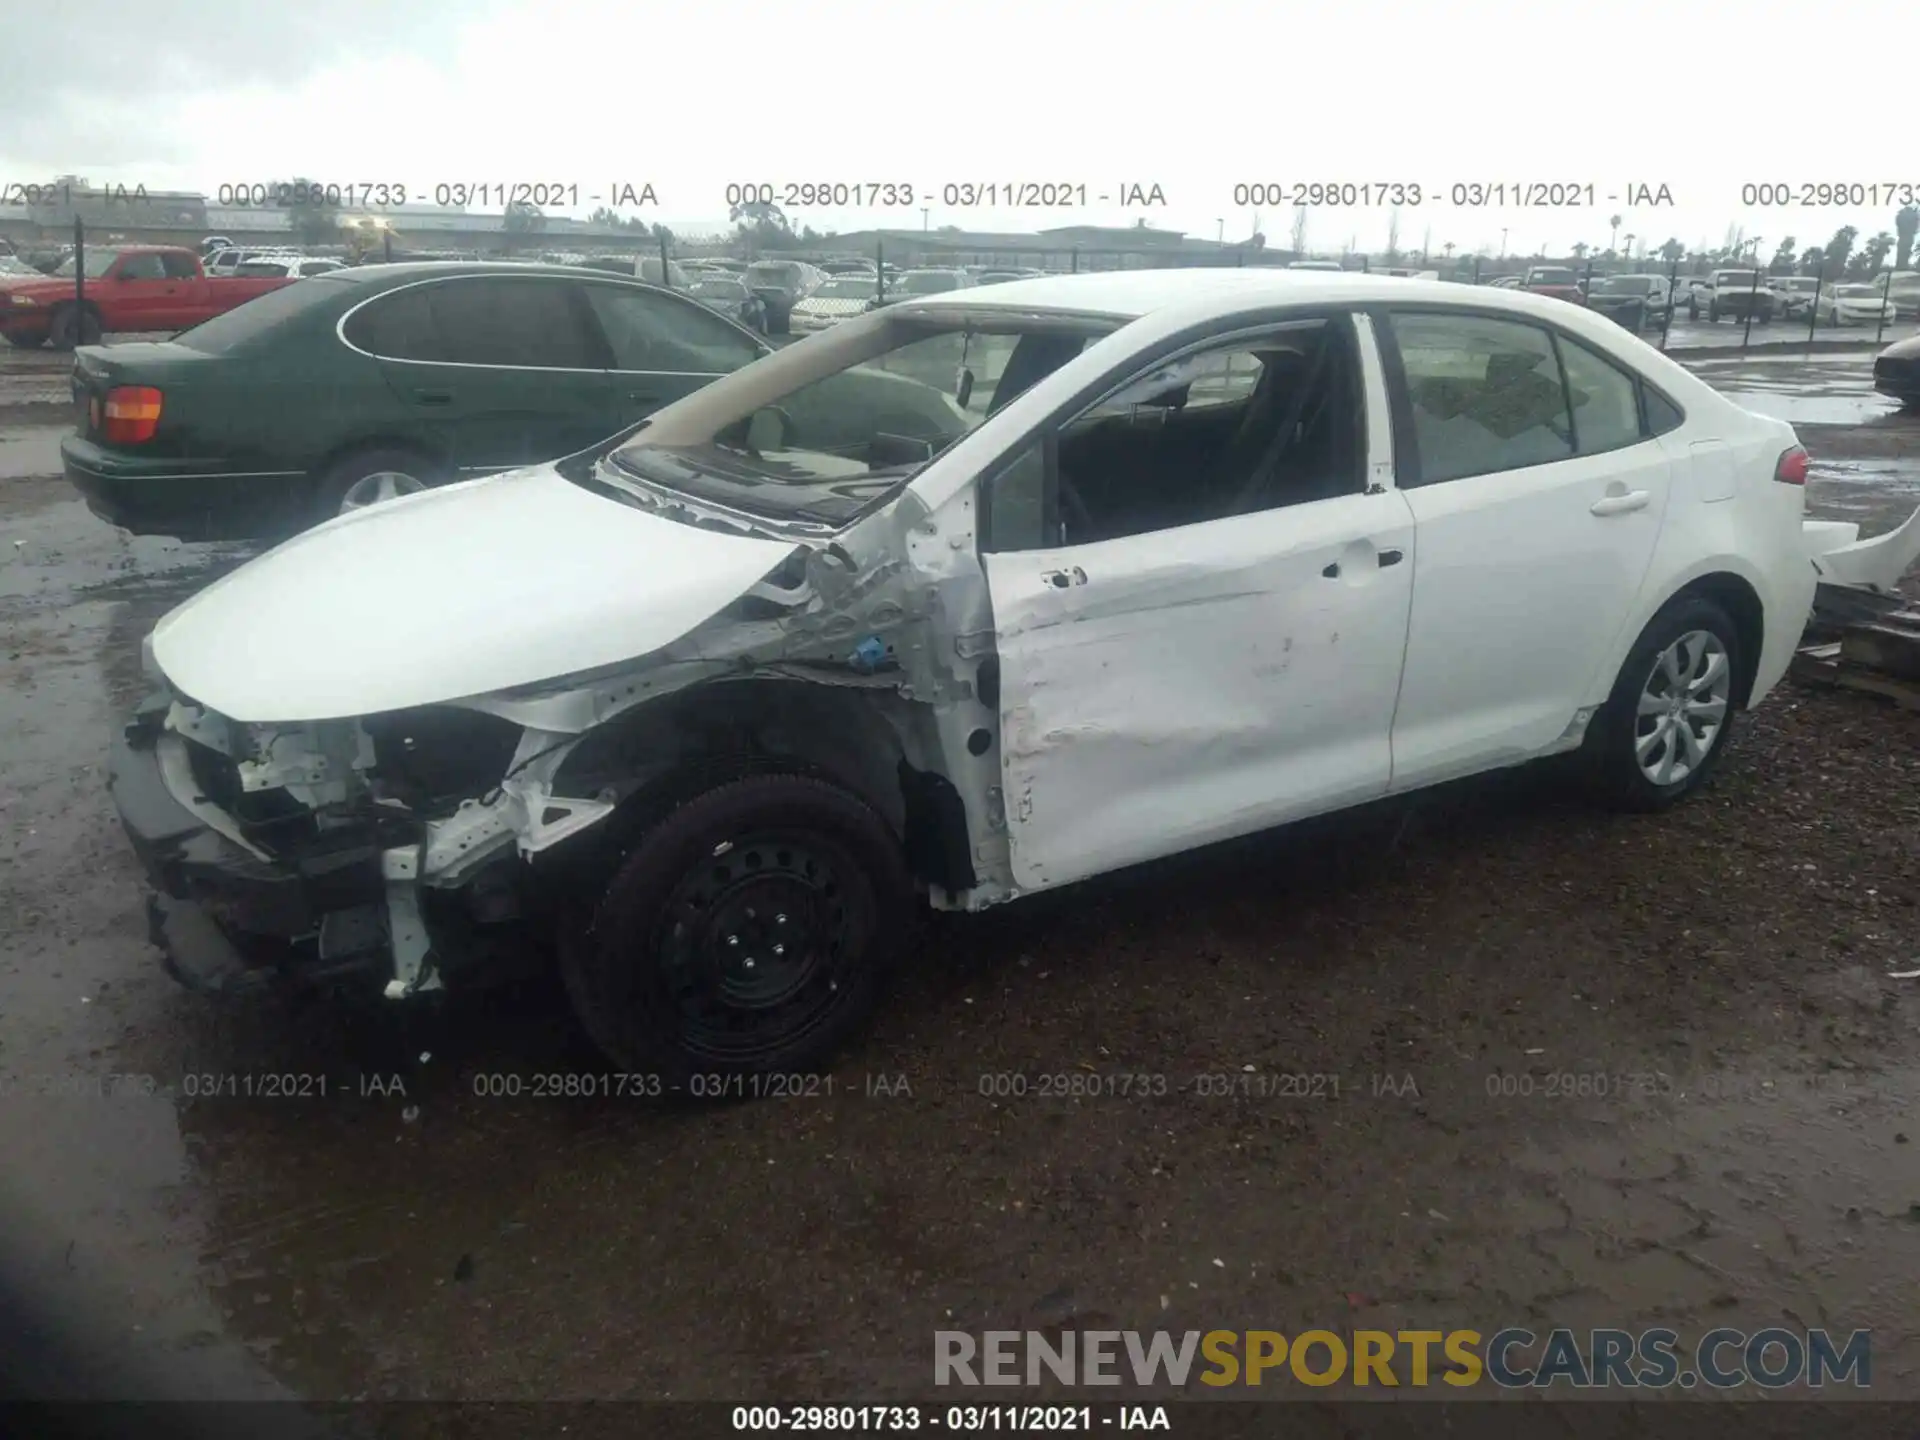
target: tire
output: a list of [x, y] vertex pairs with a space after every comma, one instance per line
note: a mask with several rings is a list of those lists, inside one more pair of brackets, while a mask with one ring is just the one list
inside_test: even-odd
[[100, 342], [101, 332], [98, 315], [90, 308], [77, 318], [75, 308], [71, 303], [54, 311], [50, 321], [48, 339], [55, 350], [69, 351], [80, 345], [92, 345]]
[[[899, 840], [872, 807], [838, 786], [807, 776], [775, 772], [737, 778], [685, 800], [642, 834], [619, 861], [584, 930], [564, 937], [561, 966], [567, 990], [584, 1030], [609, 1059], [623, 1070], [661, 1076], [665, 1085], [702, 1098], [693, 1077], [804, 1073], [818, 1068], [867, 1022], [885, 989], [909, 916], [912, 887]], [[776, 948], [794, 919], [801, 950], [784, 960]], [[732, 944], [742, 935], [751, 954]]]
[[381, 475], [393, 475], [397, 481], [391, 488], [403, 494], [431, 487], [439, 480], [439, 468], [423, 454], [395, 447], [358, 452], [338, 461], [324, 473], [315, 488], [310, 506], [309, 524], [317, 524], [370, 503], [369, 484]]
[[[1646, 812], [1663, 811], [1707, 782], [1724, 752], [1738, 712], [1733, 690], [1743, 661], [1736, 627], [1721, 605], [1700, 596], [1683, 596], [1668, 604], [1646, 626], [1625, 661], [1609, 697], [1591, 723], [1583, 748], [1591, 788], [1600, 801], [1616, 809]], [[1693, 692], [1718, 701], [1717, 720], [1706, 734], [1704, 722], [1717, 713], [1710, 703], [1696, 710], [1687, 732], [1695, 737], [1697, 754], [1683, 743], [1658, 738], [1664, 723], [1668, 736], [1678, 736], [1672, 712], [1640, 713], [1642, 699], [1662, 699], [1673, 687], [1666, 661], [1671, 655]], [[1657, 779], [1664, 763], [1671, 779]]]
[[1700, 319], [1698, 305], [1689, 301], [1688, 308], [1688, 317], [1690, 321], [1696, 322]]
[[1717, 323], [1719, 319], [1719, 311], [1717, 306], [1711, 305], [1710, 304], [1707, 317], [1710, 323]]

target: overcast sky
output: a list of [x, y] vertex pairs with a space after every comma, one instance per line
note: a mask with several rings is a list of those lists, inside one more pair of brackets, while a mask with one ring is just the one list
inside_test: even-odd
[[[1892, 231], [1899, 194], [1815, 209], [1742, 207], [1743, 183], [1920, 184], [1920, 168], [1896, 94], [1920, 27], [1911, 9], [1870, 0], [1847, 11], [1844, 78], [1785, 44], [1778, 24], [1737, 23], [1724, 8], [1683, 0], [1573, 8], [1458, 0], [1443, 7], [1369, 1], [1285, 9], [1269, 3], [1090, 6], [1079, 0], [981, 0], [937, 6], [819, 0], [799, 10], [744, 0], [649, 8], [597, 0], [326, 0], [322, 5], [49, 0], [13, 6], [0, 40], [0, 187], [75, 172], [94, 182], [200, 190], [301, 175], [332, 183], [555, 182], [580, 186], [582, 215], [613, 183], [652, 184], [660, 202], [646, 219], [724, 224], [729, 182], [892, 182], [918, 191], [910, 208], [791, 211], [818, 230], [943, 225], [1022, 230], [1069, 223], [1153, 223], [1209, 238], [1251, 234], [1254, 207], [1235, 203], [1235, 184], [1394, 181], [1421, 184], [1426, 203], [1400, 210], [1400, 246], [1522, 251], [1607, 243], [1614, 213], [1622, 236], [1718, 245], [1734, 223], [1770, 254], [1782, 237], [1821, 244], [1842, 224]], [[1011, 181], [1087, 186], [1084, 210], [965, 210], [943, 204], [943, 186]], [[1592, 208], [1454, 208], [1452, 185], [1593, 184]], [[1381, 248], [1389, 234], [1385, 208], [1314, 210], [1306, 231], [1309, 249]], [[1271, 244], [1287, 244], [1293, 211], [1266, 206], [1257, 217]], [[1122, 186], [1161, 187], [1165, 207], [1121, 208]], [[1672, 206], [1632, 208], [1626, 197], [1638, 185], [1669, 187]]]

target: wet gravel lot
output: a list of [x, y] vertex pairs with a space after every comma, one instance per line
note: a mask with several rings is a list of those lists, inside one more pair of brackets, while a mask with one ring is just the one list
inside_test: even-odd
[[[183, 1393], [333, 1397], [804, 1399], [926, 1394], [934, 1329], [1614, 1326], [1873, 1327], [1876, 1395], [1920, 1394], [1909, 1291], [1920, 1264], [1918, 981], [1889, 978], [1920, 961], [1920, 717], [1860, 696], [1784, 687], [1746, 723], [1713, 787], [1672, 815], [1623, 819], [1587, 810], [1548, 769], [1510, 773], [1235, 844], [987, 915], [930, 922], [873, 1034], [810, 1094], [711, 1108], [554, 1094], [601, 1068], [546, 989], [407, 1014], [280, 999], [216, 1005], [177, 991], [146, 944], [139, 875], [103, 788], [106, 736], [139, 691], [138, 641], [158, 616], [245, 552], [127, 537], [95, 521], [55, 475], [66, 365], [58, 356], [0, 353], [0, 1228], [10, 1269], [105, 1354], [143, 1358]], [[1883, 529], [1920, 501], [1920, 424], [1864, 390], [1865, 354], [1706, 363], [1701, 372], [1754, 407], [1795, 421], [1814, 454], [1814, 508]]]

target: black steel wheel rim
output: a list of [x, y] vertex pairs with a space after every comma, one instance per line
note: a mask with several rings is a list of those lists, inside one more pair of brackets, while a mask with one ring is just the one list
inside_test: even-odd
[[858, 965], [865, 929], [861, 887], [854, 882], [856, 864], [837, 843], [815, 834], [759, 833], [721, 842], [689, 868], [667, 898], [653, 948], [688, 1051], [711, 1061], [746, 1064], [764, 1059], [804, 1038], [827, 1019]]

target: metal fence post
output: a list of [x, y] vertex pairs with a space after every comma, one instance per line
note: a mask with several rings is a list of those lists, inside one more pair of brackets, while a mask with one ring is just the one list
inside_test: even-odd
[[74, 218], [75, 288], [75, 322], [74, 333], [77, 344], [84, 337], [85, 297], [85, 248], [84, 225], [82, 219], [77, 213]]
[[876, 302], [884, 302], [886, 281], [884, 255], [884, 241], [876, 237], [875, 246], [876, 288]]
[[1581, 290], [1584, 302], [1591, 292], [1593, 275], [1593, 259], [1590, 253], [1586, 258], [1585, 277]]
[[1887, 322], [1887, 313], [1890, 305], [1891, 283], [1891, 272], [1889, 272], [1885, 289], [1882, 298], [1882, 302], [1878, 312], [1878, 320], [1876, 331], [1875, 345], [1878, 346], [1882, 343]]
[[1754, 316], [1757, 305], [1757, 291], [1760, 274], [1757, 263], [1751, 273], [1753, 278], [1750, 284], [1750, 292], [1741, 348], [1743, 354], [1748, 349]]
[[1816, 274], [1816, 288], [1810, 308], [1809, 317], [1808, 342], [1809, 348], [1814, 343], [1818, 319], [1819, 302], [1824, 282], [1824, 262]]
[[662, 269], [662, 285], [667, 288], [672, 288], [671, 270], [668, 234], [663, 228], [660, 233], [658, 239]]
[[1676, 257], [1670, 264], [1668, 302], [1663, 324], [1660, 347], [1664, 352], [1668, 345], [1673, 316], [1678, 303], [1677, 276], [1679, 262]]
[[1481, 282], [1481, 272], [1482, 258], [1477, 252], [1473, 258], [1473, 282], [1477, 287]]
[[1071, 248], [1070, 253], [1070, 273], [1079, 273], [1079, 248], [1076, 246]]
[[392, 235], [391, 230], [385, 230], [382, 235], [383, 245], [383, 260], [389, 264], [392, 260]]

